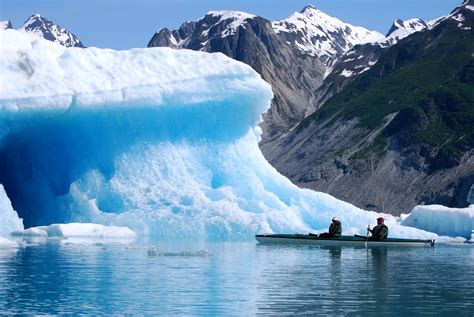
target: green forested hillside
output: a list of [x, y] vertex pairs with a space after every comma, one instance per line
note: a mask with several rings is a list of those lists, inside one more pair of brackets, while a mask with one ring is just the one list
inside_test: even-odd
[[[432, 170], [454, 166], [464, 152], [474, 147], [474, 39], [472, 27], [460, 27], [456, 20], [442, 22], [435, 28], [414, 34], [387, 50], [370, 70], [362, 74], [340, 93], [333, 97], [319, 110], [302, 122], [302, 127], [312, 122], [323, 122], [332, 117], [333, 122], [358, 118], [360, 125], [372, 130], [382, 125], [389, 114], [399, 112], [389, 125], [382, 130], [369, 147], [353, 155], [355, 159], [374, 154], [381, 155], [389, 145], [388, 138], [395, 138], [398, 147], [403, 148], [416, 146], [422, 156], [426, 157]], [[464, 25], [471, 25], [473, 12], [466, 9]]]

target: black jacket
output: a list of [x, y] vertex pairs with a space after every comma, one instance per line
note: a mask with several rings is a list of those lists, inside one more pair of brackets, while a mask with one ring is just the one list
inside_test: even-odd
[[342, 227], [340, 222], [338, 221], [332, 222], [329, 228], [329, 235], [332, 237], [340, 237], [342, 233]]
[[378, 225], [371, 230], [370, 230], [372, 233], [372, 238], [378, 240], [386, 239], [388, 236], [388, 227], [384, 224], [378, 224]]

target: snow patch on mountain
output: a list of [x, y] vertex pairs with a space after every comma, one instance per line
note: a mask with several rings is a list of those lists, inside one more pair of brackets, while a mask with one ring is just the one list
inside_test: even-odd
[[438, 18], [431, 21], [429, 21], [433, 23], [428, 23], [430, 26], [432, 28], [438, 25], [442, 22], [446, 20], [451, 19], [459, 22], [457, 26], [461, 29], [466, 30], [470, 30], [472, 26], [468, 25], [467, 26], [461, 23], [465, 21], [465, 14], [472, 14], [472, 13], [468, 11], [474, 11], [473, 1], [466, 0], [459, 6], [452, 11], [449, 15]]
[[446, 16], [442, 16], [428, 21], [426, 22], [430, 29], [436, 24], [440, 21], [446, 18]]
[[341, 72], [341, 76], [347, 77], [351, 77], [353, 75], [353, 71], [352, 71], [345, 69]]
[[[235, 34], [237, 30], [240, 26], [245, 27], [246, 20], [255, 18], [256, 16], [248, 13], [237, 11], [210, 11], [207, 15], [218, 17], [220, 18], [218, 22], [213, 25], [215, 25], [228, 20], [232, 21], [226, 26], [225, 30], [220, 34], [224, 37]], [[212, 26], [207, 29], [207, 33], [208, 31]]]
[[455, 21], [461, 22], [465, 21], [465, 19], [463, 15], [462, 14], [458, 14], [454, 16], [452, 16], [452, 19], [457, 20]]

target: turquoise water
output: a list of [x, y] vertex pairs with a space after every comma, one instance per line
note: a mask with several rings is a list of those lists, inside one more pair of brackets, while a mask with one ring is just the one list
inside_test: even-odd
[[364, 315], [419, 315], [474, 316], [474, 247], [469, 245], [449, 246], [439, 245], [433, 248], [370, 248], [298, 246], [263, 246], [252, 242], [238, 243], [185, 244], [177, 245], [155, 244], [157, 249], [165, 252], [149, 252], [149, 245], [87, 245], [61, 244], [55, 241], [44, 244], [26, 246], [16, 251], [0, 250], [0, 309], [3, 314], [81, 314], [92, 315], [113, 314], [170, 315], [265, 315], [320, 314], [357, 316]]

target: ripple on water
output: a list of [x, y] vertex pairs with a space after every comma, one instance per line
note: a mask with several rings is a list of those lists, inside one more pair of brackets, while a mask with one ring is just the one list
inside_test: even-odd
[[423, 314], [446, 315], [474, 315], [474, 306], [473, 247], [459, 246], [438, 246], [434, 248], [324, 248], [320, 247], [268, 246], [237, 242], [233, 243], [185, 243], [179, 246], [158, 242], [155, 246], [139, 245], [68, 245], [53, 243], [26, 245], [10, 252], [0, 252], [0, 308], [3, 314], [128, 314], [151, 315], [161, 314], [198, 315], [288, 315], [292, 314], [329, 315], [348, 315], [381, 314], [386, 316]]

